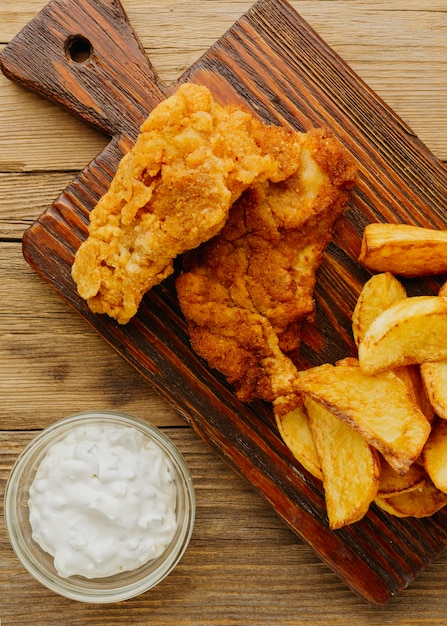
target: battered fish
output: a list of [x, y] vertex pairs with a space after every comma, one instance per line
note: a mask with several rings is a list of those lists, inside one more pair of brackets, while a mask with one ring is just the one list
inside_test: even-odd
[[241, 196], [231, 210], [226, 225], [215, 238], [184, 256], [184, 273], [177, 278], [176, 287], [181, 307], [187, 321], [193, 349], [213, 367], [223, 373], [236, 390], [237, 395], [243, 402], [258, 398], [271, 402], [280, 399], [285, 411], [289, 402], [296, 405], [294, 385], [297, 374], [295, 367], [287, 354], [298, 348], [302, 321], [312, 318], [314, 311], [313, 293], [317, 269], [321, 262], [323, 253], [332, 236], [334, 222], [344, 209], [357, 175], [356, 163], [328, 130], [318, 129], [302, 135], [298, 171], [282, 182], [265, 182], [254, 185]]
[[194, 248], [213, 237], [225, 224], [230, 207], [250, 185], [269, 180], [277, 182], [285, 179], [295, 172], [299, 162], [300, 135], [279, 127], [265, 125], [247, 112], [234, 107], [222, 107], [214, 101], [208, 89], [192, 84], [185, 84], [172, 96], [158, 105], [143, 124], [135, 146], [123, 158], [109, 189], [91, 213], [88, 238], [79, 248], [71, 271], [79, 293], [95, 313], [106, 313], [122, 324], [127, 323], [136, 312], [144, 293], [167, 277], [173, 270], [173, 259], [180, 253]]

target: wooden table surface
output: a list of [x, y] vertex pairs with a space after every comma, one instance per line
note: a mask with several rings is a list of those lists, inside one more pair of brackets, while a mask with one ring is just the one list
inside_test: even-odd
[[[197, 497], [197, 518], [192, 540], [179, 566], [161, 585], [137, 598], [115, 605], [88, 605], [67, 600], [46, 590], [23, 570], [9, 545], [2, 516], [0, 520], [0, 625], [141, 625], [308, 625], [445, 625], [447, 621], [447, 553], [431, 564], [407, 590], [380, 609], [355, 596], [284, 524], [258, 495], [209, 450], [150, 386], [85, 324], [25, 263], [21, 249], [21, 235], [84, 166], [106, 146], [108, 139], [42, 98], [19, 87], [0, 74], [0, 495], [16, 456], [36, 432], [62, 416], [93, 408], [117, 409], [143, 417], [164, 430], [182, 450], [193, 475]], [[291, 4], [355, 71], [403, 118], [439, 159], [447, 162], [447, 0], [296, 0]], [[250, 0], [123, 0], [123, 5], [158, 74], [165, 83], [173, 82], [251, 6]], [[0, 4], [0, 50], [44, 5], [43, 0], [2, 0]]]

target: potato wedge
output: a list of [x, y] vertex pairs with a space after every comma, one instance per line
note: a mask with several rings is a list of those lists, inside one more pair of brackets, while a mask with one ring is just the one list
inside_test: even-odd
[[412, 491], [423, 486], [427, 478], [426, 470], [421, 465], [414, 463], [405, 474], [401, 475], [396, 472], [383, 457], [381, 460], [381, 470], [379, 486], [377, 496], [385, 498], [398, 495], [407, 492]]
[[[358, 347], [371, 324], [376, 318], [394, 303], [407, 297], [404, 287], [391, 273], [385, 272], [374, 276], [365, 284], [359, 296], [352, 318], [352, 327], [354, 339]], [[409, 392], [414, 396], [422, 411], [429, 421], [433, 421], [434, 414], [423, 387], [418, 366], [413, 365], [409, 366], [403, 366], [393, 369], [394, 373], [400, 377], [405, 383]]]
[[444, 507], [447, 503], [447, 495], [436, 488], [430, 481], [426, 481], [423, 486], [415, 490], [387, 498], [377, 497], [374, 502], [383, 510], [397, 517], [412, 517], [419, 518], [428, 517], [434, 514]]
[[438, 361], [440, 362], [423, 363], [420, 368], [423, 384], [430, 403], [437, 415], [441, 418], [447, 420], [447, 361]]
[[[360, 294], [352, 316], [352, 331], [357, 348], [368, 329], [376, 318], [394, 303], [407, 297], [404, 287], [389, 271], [371, 277], [365, 284]], [[409, 392], [414, 396], [426, 418], [432, 423], [434, 417], [433, 410], [425, 392], [418, 366], [414, 365], [408, 365], [393, 369], [394, 373], [401, 378], [406, 385]]]
[[308, 416], [304, 406], [299, 406], [286, 414], [282, 415], [275, 413], [275, 419], [280, 434], [283, 441], [303, 467], [319, 480], [323, 478], [319, 459], [310, 428]]
[[378, 453], [363, 439], [361, 435], [326, 409], [307, 397], [305, 404], [309, 419], [309, 423], [320, 461], [323, 475], [323, 483], [326, 505], [330, 528], [334, 530], [353, 523], [361, 519], [367, 512], [377, 493], [380, 473], [380, 462]]
[[396, 368], [392, 370], [404, 383], [408, 392], [417, 404], [430, 424], [434, 421], [435, 417], [434, 411], [427, 394], [421, 375], [420, 366], [416, 365], [409, 365]]
[[345, 357], [335, 362], [336, 366], [347, 366], [360, 367], [358, 360], [356, 357], [348, 356], [350, 357]]
[[389, 272], [379, 274], [375, 275], [365, 283], [359, 296], [352, 317], [352, 329], [355, 342], [358, 347], [368, 329], [375, 318], [397, 301], [407, 297], [405, 289], [401, 283]]
[[399, 473], [405, 473], [418, 457], [430, 433], [430, 425], [415, 402], [409, 395], [403, 382], [392, 372], [384, 372], [371, 376], [365, 375], [359, 367], [351, 366], [325, 364], [311, 369], [301, 374], [296, 384], [301, 392], [329, 410], [356, 430], [373, 446], [380, 451], [392, 467]]
[[372, 322], [359, 345], [358, 350], [359, 361], [362, 369], [366, 374], [372, 374], [381, 371], [411, 364], [447, 360], [447, 298], [435, 296], [418, 296], [401, 300], [392, 305]]
[[421, 455], [423, 464], [433, 484], [440, 490], [447, 494], [447, 421], [439, 419], [433, 426], [430, 435]]
[[358, 259], [359, 263], [370, 270], [378, 272], [388, 271], [399, 276], [414, 277], [441, 274], [447, 272], [447, 231], [423, 228], [410, 225], [375, 223], [365, 226], [362, 242], [360, 255]]

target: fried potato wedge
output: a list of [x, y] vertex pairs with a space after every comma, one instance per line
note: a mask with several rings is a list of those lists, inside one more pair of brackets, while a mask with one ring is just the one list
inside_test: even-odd
[[426, 481], [423, 486], [418, 489], [387, 498], [379, 497], [375, 498], [375, 503], [383, 510], [397, 517], [412, 517], [419, 518], [428, 517], [434, 514], [444, 507], [447, 503], [447, 495], [435, 487], [430, 481]]
[[427, 442], [422, 452], [422, 461], [426, 471], [434, 485], [440, 490], [447, 494], [447, 421], [439, 419], [433, 426]]
[[283, 415], [275, 413], [275, 419], [281, 437], [285, 444], [304, 468], [321, 481], [323, 478], [319, 459], [309, 424], [308, 415], [304, 406], [302, 405], [294, 409]]
[[[377, 317], [396, 302], [407, 297], [405, 289], [401, 283], [389, 272], [373, 275], [370, 280], [366, 282], [358, 298], [352, 317], [352, 329], [355, 342], [358, 348], [366, 332]], [[413, 365], [394, 368], [393, 372], [401, 378], [406, 385], [408, 390], [414, 397], [427, 419], [432, 422], [434, 417], [434, 413], [426, 394], [418, 367]]]
[[[410, 366], [404, 366], [391, 370], [394, 374], [400, 378], [405, 385], [408, 392], [417, 404], [430, 424], [434, 421], [435, 417], [434, 411], [426, 392], [421, 376], [419, 366], [412, 365]], [[335, 362], [337, 366], [343, 365], [356, 366], [360, 367], [359, 361], [354, 357], [346, 357]]]
[[437, 362], [431, 362], [422, 364], [420, 368], [424, 388], [431, 405], [438, 416], [443, 419], [447, 420], [447, 361], [441, 361]]
[[397, 301], [407, 297], [405, 289], [398, 279], [389, 272], [373, 275], [365, 284], [359, 296], [352, 317], [352, 329], [355, 342], [358, 347], [370, 325], [377, 317]]
[[370, 270], [378, 272], [388, 271], [399, 276], [414, 277], [441, 274], [447, 272], [447, 231], [423, 228], [410, 225], [374, 223], [365, 226], [362, 242], [360, 255], [358, 259], [359, 263]]
[[401, 475], [396, 472], [383, 457], [381, 460], [381, 470], [379, 486], [377, 496], [387, 498], [417, 489], [423, 486], [427, 478], [426, 470], [418, 463], [414, 463], [405, 474]]
[[381, 371], [411, 364], [447, 360], [447, 343], [444, 339], [447, 335], [447, 298], [435, 296], [418, 296], [401, 300], [392, 305], [375, 319], [370, 325], [358, 347], [358, 355], [361, 368], [367, 374], [372, 374]]
[[418, 457], [430, 433], [430, 425], [415, 402], [408, 393], [404, 384], [394, 373], [386, 371], [371, 376], [365, 375], [359, 367], [351, 366], [325, 364], [308, 370], [300, 375], [296, 382], [299, 391], [310, 397], [316, 402], [329, 410], [352, 427], [380, 452], [397, 472], [404, 474]]
[[356, 357], [349, 356], [341, 359], [336, 362], [336, 366], [345, 366], [360, 367], [358, 360]]
[[417, 404], [430, 424], [434, 422], [435, 416], [434, 411], [427, 394], [421, 375], [420, 366], [416, 365], [409, 365], [396, 368], [392, 370], [404, 383], [408, 392]]
[[330, 528], [334, 530], [353, 523], [361, 519], [366, 513], [377, 494], [380, 472], [380, 461], [378, 453], [363, 439], [361, 435], [322, 406], [315, 402], [310, 398], [306, 398], [305, 404], [309, 419], [310, 427], [321, 464], [326, 505]]

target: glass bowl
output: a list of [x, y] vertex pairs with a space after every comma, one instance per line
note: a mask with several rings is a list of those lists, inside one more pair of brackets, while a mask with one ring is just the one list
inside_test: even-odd
[[[140, 594], [160, 583], [177, 565], [189, 544], [195, 520], [195, 493], [190, 473], [181, 454], [171, 441], [157, 428], [140, 419], [118, 412], [98, 411], [78, 414], [58, 421], [38, 434], [21, 453], [13, 466], [5, 491], [5, 522], [11, 544], [22, 564], [39, 582], [54, 592], [74, 600], [93, 603], [106, 603], [122, 601]], [[117, 425], [134, 428], [160, 448], [170, 463], [176, 487], [176, 512], [177, 526], [174, 537], [161, 555], [132, 570], [101, 578], [87, 578], [77, 575], [62, 578], [55, 567], [53, 557], [41, 548], [32, 537], [28, 506], [29, 490], [38, 468], [51, 446], [63, 439], [75, 428], [85, 424]]]

